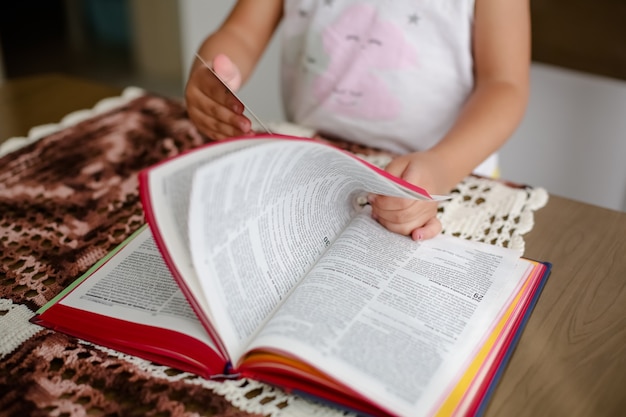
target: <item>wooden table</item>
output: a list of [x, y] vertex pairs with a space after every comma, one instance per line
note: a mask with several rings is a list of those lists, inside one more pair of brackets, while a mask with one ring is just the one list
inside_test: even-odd
[[[536, 213], [534, 229], [525, 236], [527, 257], [553, 262], [553, 271], [487, 410], [486, 416], [620, 416], [626, 414], [626, 213], [614, 211], [552, 195], [548, 204]], [[100, 99], [120, 94], [119, 89], [57, 75], [12, 81], [0, 86], [0, 142], [14, 136], [24, 136], [32, 126], [57, 121], [71, 111], [90, 108]]]
[[39, 77], [28, 77], [0, 83], [0, 143], [11, 137], [26, 136], [31, 127], [60, 121], [63, 116], [76, 110], [89, 109], [100, 99], [119, 95], [121, 90], [117, 88], [93, 83], [75, 78], [70, 78], [60, 75], [47, 75]]

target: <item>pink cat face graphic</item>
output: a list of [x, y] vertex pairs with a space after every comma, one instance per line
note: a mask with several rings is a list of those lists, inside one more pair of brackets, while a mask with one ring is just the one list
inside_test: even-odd
[[383, 79], [376, 75], [384, 71], [391, 71], [414, 66], [416, 61], [415, 52], [405, 39], [402, 31], [391, 21], [381, 19], [376, 10], [368, 5], [355, 5], [345, 10], [341, 16], [323, 31], [323, 46], [330, 59], [326, 71], [315, 80], [315, 95], [329, 110], [351, 117], [379, 120], [392, 119], [400, 110], [399, 104], [389, 90]]

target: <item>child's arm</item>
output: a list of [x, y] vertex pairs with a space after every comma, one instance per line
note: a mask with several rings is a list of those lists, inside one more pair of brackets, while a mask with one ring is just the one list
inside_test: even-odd
[[[503, 145], [518, 125], [526, 108], [528, 96], [530, 56], [530, 17], [528, 0], [476, 0], [473, 39], [473, 48], [475, 71], [475, 84], [474, 89], [455, 124], [438, 144], [426, 151], [402, 156], [391, 162], [387, 169], [391, 173], [427, 189], [431, 194], [445, 194], [484, 160]], [[436, 214], [436, 209], [423, 208], [421, 203], [389, 197], [376, 196], [373, 206], [373, 215], [385, 226], [392, 231], [422, 239], [433, 237], [441, 230], [441, 225], [432, 219]]]
[[[211, 64], [218, 75], [235, 91], [248, 79], [266, 48], [282, 16], [282, 0], [238, 0], [228, 16], [219, 29], [206, 38], [197, 52], [206, 62]], [[185, 90], [185, 97], [189, 116], [201, 132], [214, 139], [220, 140], [229, 137], [250, 133], [251, 123], [243, 114], [243, 106], [227, 99], [224, 89], [209, 83], [208, 70], [197, 58], [192, 65]]]

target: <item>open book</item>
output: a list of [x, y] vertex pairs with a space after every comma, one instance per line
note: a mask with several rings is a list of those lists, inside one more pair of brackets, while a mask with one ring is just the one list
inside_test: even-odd
[[388, 231], [371, 218], [366, 194], [374, 193], [429, 200], [436, 197], [334, 147], [309, 140], [268, 135], [211, 144], [166, 161], [140, 174], [142, 201], [149, 227], [143, 227], [66, 291], [39, 311], [34, 322], [81, 338], [209, 378], [252, 378], [328, 401], [365, 414], [418, 416], [480, 413], [544, 284], [551, 265], [522, 258], [517, 251], [442, 235], [422, 243]]

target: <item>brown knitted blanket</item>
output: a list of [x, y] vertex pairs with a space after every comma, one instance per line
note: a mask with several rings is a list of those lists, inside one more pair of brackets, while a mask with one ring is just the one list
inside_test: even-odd
[[[51, 299], [145, 222], [138, 194], [137, 173], [144, 168], [206, 142], [187, 118], [183, 105], [175, 100], [147, 94], [107, 111], [60, 130], [0, 158], [0, 318], [18, 317], [27, 322], [28, 316]], [[216, 416], [250, 416], [206, 385], [190, 383], [188, 376], [177, 380], [178, 371], [167, 368], [156, 373], [144, 364], [68, 336], [32, 325], [28, 338], [5, 327], [1, 336], [5, 350], [0, 358], [0, 416], [38, 416], [121, 415], [166, 416], [207, 415]], [[251, 384], [247, 397], [267, 396], [256, 400], [261, 404], [275, 400]], [[288, 407], [287, 403], [278, 403], [275, 408]], [[352, 151], [365, 152], [362, 148], [352, 147]], [[244, 387], [249, 381], [238, 381]]]

